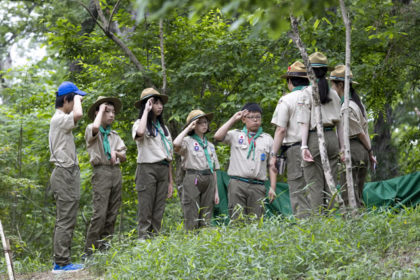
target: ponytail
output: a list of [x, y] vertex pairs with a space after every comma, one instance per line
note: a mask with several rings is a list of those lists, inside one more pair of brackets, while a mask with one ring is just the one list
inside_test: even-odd
[[328, 70], [328, 68], [326, 67], [314, 67], [313, 69], [315, 73], [315, 75], [318, 80], [319, 95], [321, 104], [325, 104], [331, 101], [331, 98], [329, 98], [329, 86], [327, 81], [325, 77]]
[[357, 104], [361, 111], [364, 117], [366, 118], [365, 111], [365, 110], [360, 99], [360, 98], [354, 89], [351, 83], [350, 84], [350, 95], [352, 100]]

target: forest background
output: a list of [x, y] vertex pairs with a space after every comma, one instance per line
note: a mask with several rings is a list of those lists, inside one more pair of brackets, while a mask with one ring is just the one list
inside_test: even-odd
[[[270, 121], [278, 100], [287, 90], [285, 81], [280, 78], [290, 64], [301, 57], [290, 37], [289, 12], [299, 18], [300, 34], [309, 54], [319, 50], [328, 56], [331, 65], [343, 64], [345, 57], [345, 30], [338, 2], [333, 0], [259, 1], [234, 0], [230, 1], [195, 1], [179, 0], [171, 1], [109, 0], [51, 1], [45, 0], [23, 1], [1, 0], [0, 5], [0, 99], [0, 217], [17, 258], [47, 260], [51, 258], [51, 240], [55, 217], [55, 206], [48, 189], [50, 175], [53, 167], [49, 162], [48, 138], [49, 122], [54, 112], [55, 91], [62, 81], [69, 80], [88, 93], [83, 102], [85, 112], [98, 96], [117, 96], [123, 101], [123, 111], [118, 115], [114, 126], [128, 147], [127, 162], [123, 164], [123, 204], [117, 224], [117, 232], [120, 238], [135, 235], [137, 196], [134, 185], [137, 150], [131, 135], [131, 126], [139, 114], [133, 105], [145, 87], [154, 86], [170, 96], [163, 115], [174, 137], [183, 127], [188, 112], [196, 108], [216, 113], [211, 128], [213, 132], [247, 102], [259, 102], [263, 108], [263, 129], [273, 135], [274, 129]], [[374, 150], [379, 162], [377, 172], [369, 176], [371, 181], [383, 180], [418, 171], [420, 164], [419, 136], [420, 102], [419, 85], [420, 1], [400, 0], [346, 1], [352, 25], [352, 54], [351, 67], [355, 80], [360, 83], [355, 87], [368, 109], [370, 131]], [[82, 195], [73, 249], [78, 253], [81, 249], [91, 213], [91, 171], [83, 135], [89, 121], [85, 116], [74, 132], [81, 169]], [[29, 47], [19, 49], [21, 57], [32, 49], [44, 48], [47, 54], [37, 61], [28, 56], [28, 64], [15, 67], [11, 58], [11, 46], [21, 46], [24, 42], [30, 42]], [[180, 226], [182, 216], [177, 195], [168, 202], [164, 220], [164, 233]], [[219, 144], [216, 149], [223, 169], [227, 169], [229, 149]], [[102, 14], [98, 11], [96, 3], [100, 3]]]

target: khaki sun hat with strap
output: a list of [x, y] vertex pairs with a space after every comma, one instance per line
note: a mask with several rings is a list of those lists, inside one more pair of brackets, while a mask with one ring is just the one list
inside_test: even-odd
[[312, 67], [315, 68], [327, 67], [329, 71], [330, 70], [333, 70], [334, 68], [330, 66], [328, 66], [328, 60], [326, 56], [320, 52], [315, 52], [309, 56], [309, 60], [311, 64]]
[[286, 79], [290, 77], [294, 77], [307, 78], [307, 73], [305, 65], [301, 62], [299, 61], [297, 61], [288, 67], [288, 68], [287, 72], [280, 77]]
[[207, 118], [209, 122], [213, 119], [213, 113], [207, 113], [207, 114], [202, 111], [197, 109], [198, 110], [193, 110], [188, 114], [186, 122], [187, 122], [185, 126], [186, 127], [193, 121], [197, 119], [202, 117], [206, 117]]
[[[345, 81], [345, 65], [337, 65], [333, 71], [330, 74], [329, 80], [334, 81]], [[356, 84], [358, 84], [359, 83], [355, 81], [354, 82], [352, 73], [350, 70], [350, 82]]]
[[95, 114], [97, 110], [102, 103], [111, 103], [114, 105], [114, 109], [116, 114], [119, 113], [122, 107], [122, 103], [121, 103], [120, 99], [119, 99], [115, 97], [109, 97], [99, 96], [95, 102], [89, 107], [88, 111], [88, 115], [89, 119], [94, 120], [96, 115]]
[[163, 104], [167, 103], [168, 99], [168, 96], [163, 94], [161, 94], [156, 90], [153, 88], [147, 88], [143, 90], [140, 96], [140, 100], [139, 100], [135, 103], [135, 107], [140, 109], [142, 101], [146, 100], [151, 97], [159, 97], [162, 101]]

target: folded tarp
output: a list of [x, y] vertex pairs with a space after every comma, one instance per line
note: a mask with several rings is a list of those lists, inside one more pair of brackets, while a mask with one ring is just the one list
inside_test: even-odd
[[364, 201], [367, 207], [372, 207], [374, 206], [379, 207], [384, 206], [393, 207], [410, 206], [414, 206], [420, 203], [420, 171], [407, 175], [383, 181], [365, 183], [363, 194]]

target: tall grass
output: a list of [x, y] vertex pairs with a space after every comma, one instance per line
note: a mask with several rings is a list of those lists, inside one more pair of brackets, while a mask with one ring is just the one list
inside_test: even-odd
[[318, 217], [305, 220], [295, 220], [278, 217], [259, 223], [247, 225], [226, 226], [209, 228], [193, 233], [186, 234], [181, 227], [174, 228], [168, 233], [151, 240], [140, 242], [134, 236], [125, 238], [122, 243], [115, 243], [107, 253], [98, 253], [87, 263], [91, 271], [108, 279], [416, 279], [420, 273], [420, 207], [402, 210], [398, 213], [389, 211], [361, 213], [357, 218], [347, 218], [343, 216]]

